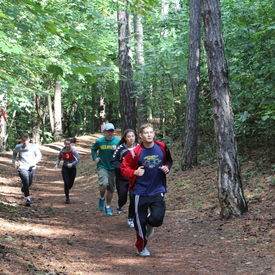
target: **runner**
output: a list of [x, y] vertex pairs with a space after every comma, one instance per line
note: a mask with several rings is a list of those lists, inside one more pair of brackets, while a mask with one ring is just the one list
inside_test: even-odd
[[65, 202], [67, 204], [70, 204], [69, 191], [73, 186], [75, 180], [77, 169], [76, 171], [76, 166], [79, 161], [80, 160], [79, 155], [75, 148], [71, 147], [72, 139], [69, 138], [64, 141], [64, 145], [65, 145], [61, 150], [58, 156], [55, 167], [53, 168], [56, 170], [61, 160], [62, 159], [63, 159], [62, 172], [62, 176], [64, 183], [64, 191], [66, 199]]
[[[30, 137], [26, 132], [22, 137], [20, 144], [16, 145], [13, 151], [12, 159], [12, 163], [14, 168], [18, 168], [19, 177], [20, 177], [23, 185], [21, 189], [25, 196], [26, 200], [25, 206], [31, 207], [32, 201], [30, 195], [29, 189], [32, 185], [34, 176], [36, 172], [36, 167], [37, 163], [41, 160], [42, 155], [38, 147], [34, 144], [30, 143]], [[19, 164], [17, 167], [16, 160], [18, 160]]]

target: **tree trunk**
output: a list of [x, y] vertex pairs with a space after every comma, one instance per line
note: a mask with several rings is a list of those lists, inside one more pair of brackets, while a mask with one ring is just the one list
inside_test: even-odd
[[54, 130], [54, 140], [57, 141], [62, 139], [62, 133], [63, 135], [62, 128], [62, 121], [61, 102], [61, 86], [59, 82], [57, 81], [56, 80], [55, 87], [54, 104], [55, 118], [54, 116], [55, 121]]
[[248, 211], [247, 205], [244, 197], [240, 172], [239, 162], [238, 161], [234, 127], [233, 110], [232, 112], [228, 75], [228, 69], [224, 51], [224, 45], [222, 35], [222, 27], [219, 0], [202, 0], [203, 6], [204, 31], [205, 35], [205, 45], [208, 61], [208, 71], [213, 109], [214, 123], [215, 131], [217, 142], [218, 176], [218, 194], [221, 207], [221, 216], [224, 218], [229, 218], [232, 216], [239, 216]]
[[91, 118], [93, 119], [90, 119], [90, 127], [91, 133], [95, 133], [95, 126], [96, 112], [97, 108], [96, 103], [95, 96], [97, 88], [95, 83], [92, 84], [91, 95], [92, 99], [92, 103]]
[[[130, 46], [130, 35], [129, 16], [127, 11], [122, 11], [118, 10], [118, 32], [119, 54], [119, 66], [120, 78], [119, 82], [120, 88], [120, 101], [121, 123], [121, 128], [122, 132], [128, 128], [136, 129], [135, 102], [133, 92], [134, 91], [133, 82], [132, 56]], [[128, 5], [127, 0], [125, 5]]]
[[198, 115], [199, 111], [198, 107], [199, 101], [200, 77], [200, 59], [201, 37], [201, 0], [190, 0], [190, 24], [189, 47], [188, 69], [187, 84], [186, 107], [184, 146], [183, 150], [182, 165], [181, 164], [182, 170], [186, 170], [191, 168], [197, 165], [197, 158], [198, 136]]
[[6, 94], [1, 94], [0, 97], [0, 103], [1, 101], [0, 110], [0, 154], [6, 150], [6, 142], [7, 134], [6, 136], [7, 131], [7, 127], [6, 108], [6, 100], [4, 99], [5, 95]]
[[31, 141], [35, 144], [40, 144], [40, 128], [41, 120], [43, 123], [43, 112], [41, 109], [41, 96], [37, 94], [34, 95], [35, 99], [35, 103], [36, 115], [33, 119], [32, 124], [32, 133], [33, 141]]
[[52, 95], [48, 94], [48, 103], [49, 115], [51, 130], [53, 134], [54, 131], [54, 118], [52, 106], [52, 101], [51, 96]]
[[169, 2], [171, 1], [167, 0], [162, 0], [161, 3], [161, 14], [162, 18], [167, 18], [167, 17], [169, 13]]
[[[135, 14], [134, 19], [134, 28], [136, 44], [136, 58], [137, 74], [139, 75], [139, 79], [143, 79], [142, 78], [144, 74], [144, 55], [143, 34], [143, 26], [141, 20], [141, 15], [139, 14]], [[147, 119], [147, 110], [146, 97], [144, 93], [144, 89], [143, 85], [136, 87], [137, 101], [137, 119], [138, 129], [144, 123], [146, 123]], [[143, 80], [139, 82], [143, 83]]]
[[105, 102], [104, 97], [101, 97], [100, 100], [99, 114], [100, 122], [101, 132], [103, 132], [106, 120], [106, 114], [105, 110], [106, 106]]

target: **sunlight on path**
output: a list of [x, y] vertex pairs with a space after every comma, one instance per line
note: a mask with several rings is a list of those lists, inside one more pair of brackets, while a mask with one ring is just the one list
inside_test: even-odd
[[[58, 170], [53, 170], [58, 153], [63, 146], [63, 141], [41, 146], [43, 157], [38, 167], [31, 193], [34, 199], [33, 206], [27, 209], [24, 205], [24, 199], [20, 190], [21, 184], [16, 170], [11, 167], [11, 153], [0, 159], [0, 274], [7, 275], [95, 275], [161, 275], [165, 274], [176, 275], [203, 275], [260, 274], [271, 275], [275, 274], [274, 254], [265, 249], [273, 243], [265, 242], [260, 242], [259, 236], [250, 236], [243, 230], [236, 230], [234, 226], [238, 225], [238, 229], [244, 228], [240, 221], [231, 221], [223, 222], [218, 219], [218, 209], [208, 210], [201, 210], [197, 207], [189, 207], [201, 203], [201, 198], [207, 196], [198, 187], [203, 188], [205, 183], [201, 183], [201, 172], [195, 169], [190, 172], [189, 179], [184, 180], [188, 173], [170, 172], [169, 177], [169, 192], [166, 197], [167, 211], [163, 226], [155, 229], [155, 235], [148, 243], [148, 248], [152, 256], [148, 258], [141, 258], [136, 255], [135, 243], [136, 235], [135, 230], [127, 226], [127, 210], [120, 215], [106, 216], [104, 211], [99, 211], [97, 207], [99, 192], [97, 181], [96, 164], [92, 161], [90, 147], [94, 141], [103, 135], [99, 134], [91, 136], [77, 137], [77, 143], [72, 145], [78, 150], [81, 159], [77, 169], [77, 175], [75, 183], [71, 191], [71, 204], [66, 205], [60, 166]], [[117, 202], [117, 194], [114, 195], [111, 207], [115, 210]], [[211, 205], [211, 200], [203, 201], [204, 207]], [[211, 183], [216, 173], [207, 178]]]

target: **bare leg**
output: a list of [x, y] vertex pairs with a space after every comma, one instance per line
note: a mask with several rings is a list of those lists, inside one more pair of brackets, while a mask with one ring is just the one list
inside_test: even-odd
[[105, 196], [107, 186], [105, 185], [101, 185], [100, 188], [100, 194], [101, 198], [104, 198]]
[[109, 190], [107, 190], [106, 201], [106, 205], [110, 206], [113, 196], [113, 191]]

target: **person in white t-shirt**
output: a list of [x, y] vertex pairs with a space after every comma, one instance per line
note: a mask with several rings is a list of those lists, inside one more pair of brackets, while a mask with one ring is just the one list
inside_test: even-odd
[[[36, 167], [37, 163], [41, 160], [42, 155], [37, 145], [30, 143], [30, 137], [26, 132], [22, 137], [20, 144], [16, 145], [13, 151], [12, 159], [12, 163], [14, 168], [18, 168], [19, 177], [21, 178], [23, 185], [21, 189], [25, 196], [26, 200], [25, 206], [31, 206], [32, 202], [30, 195], [29, 188], [32, 185], [34, 176], [36, 172]], [[18, 159], [19, 165], [15, 164]]]

